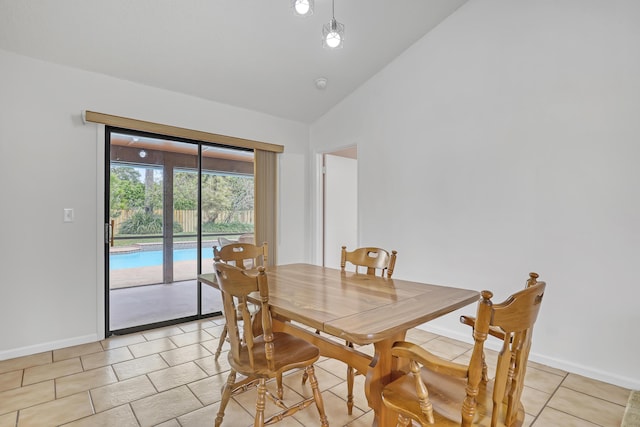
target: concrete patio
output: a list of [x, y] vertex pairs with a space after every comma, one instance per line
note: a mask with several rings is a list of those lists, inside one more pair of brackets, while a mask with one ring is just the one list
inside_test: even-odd
[[[116, 330], [195, 315], [197, 311], [197, 268], [195, 259], [188, 261], [179, 261], [174, 263], [174, 282], [166, 284], [162, 283], [162, 266], [154, 266], [122, 269], [110, 271], [110, 330]], [[205, 314], [222, 311], [222, 304], [219, 291], [203, 284], [202, 291], [202, 313]], [[203, 262], [202, 268], [204, 273], [213, 273], [213, 268], [212, 262]]]

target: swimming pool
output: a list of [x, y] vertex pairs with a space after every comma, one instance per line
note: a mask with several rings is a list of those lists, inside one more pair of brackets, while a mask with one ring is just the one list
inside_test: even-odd
[[[140, 251], [136, 252], [123, 254], [111, 254], [109, 260], [109, 269], [112, 270], [162, 265], [162, 251]], [[197, 260], [197, 248], [191, 248], [189, 249], [174, 249], [173, 253], [174, 261], [178, 261]], [[211, 248], [206, 248], [202, 250], [205, 257], [207, 257], [206, 253], [207, 249], [211, 254], [209, 258], [213, 259], [213, 256]]]

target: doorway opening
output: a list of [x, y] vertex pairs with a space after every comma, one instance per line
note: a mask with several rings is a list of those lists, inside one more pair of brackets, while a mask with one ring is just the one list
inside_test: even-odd
[[222, 305], [219, 291], [197, 281], [198, 274], [213, 272], [213, 247], [219, 244], [218, 238], [236, 239], [240, 236], [253, 234], [254, 151], [106, 126], [106, 140], [105, 213], [105, 284], [105, 336], [133, 332], [221, 314]]
[[322, 243], [323, 265], [332, 268], [340, 268], [341, 245], [353, 250], [358, 244], [358, 179], [357, 147], [353, 146], [322, 154], [322, 175], [323, 179], [322, 192], [322, 215], [323, 221], [322, 226], [323, 230]]

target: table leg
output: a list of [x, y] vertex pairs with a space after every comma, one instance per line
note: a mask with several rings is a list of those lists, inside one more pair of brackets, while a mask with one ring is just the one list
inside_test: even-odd
[[397, 369], [397, 360], [391, 356], [391, 348], [394, 342], [404, 340], [405, 334], [406, 333], [402, 332], [391, 338], [374, 343], [375, 353], [366, 373], [365, 392], [368, 401], [369, 407], [374, 409], [375, 415], [373, 426], [382, 427], [390, 426], [395, 427], [397, 424], [397, 414], [387, 409], [384, 405], [381, 397], [383, 387], [391, 381]]

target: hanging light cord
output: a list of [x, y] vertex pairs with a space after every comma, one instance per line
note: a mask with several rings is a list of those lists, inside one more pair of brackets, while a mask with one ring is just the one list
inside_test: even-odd
[[337, 31], [337, 22], [335, 18], [335, 0], [332, 0], [332, 10], [331, 29], [333, 31]]

